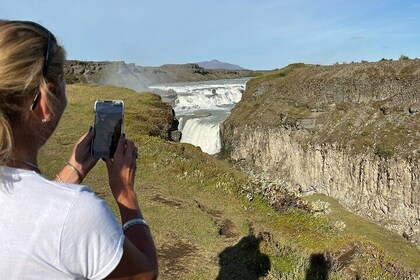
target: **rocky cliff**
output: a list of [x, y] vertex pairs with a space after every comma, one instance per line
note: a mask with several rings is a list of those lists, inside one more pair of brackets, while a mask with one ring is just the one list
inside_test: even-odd
[[268, 172], [272, 177], [286, 179], [302, 193], [319, 192], [335, 198], [347, 208], [358, 214], [368, 217], [420, 244], [420, 170], [419, 166], [420, 148], [420, 60], [402, 60], [327, 66], [295, 64], [282, 69], [273, 74], [253, 79], [248, 84], [243, 98], [233, 110], [231, 115], [221, 127], [222, 151], [225, 155], [247, 167]]
[[84, 61], [68, 60], [64, 69], [66, 77], [67, 83], [92, 83], [104, 85], [113, 85], [127, 87], [136, 90], [147, 90], [148, 85], [153, 84], [177, 82], [190, 81], [202, 81], [218, 79], [240, 78], [241, 77], [257, 75], [254, 71], [248, 70], [212, 69], [205, 69], [196, 64], [169, 64], [156, 67], [138, 66], [132, 63], [126, 63], [122, 61], [113, 62], [105, 61], [100, 62], [88, 61]]

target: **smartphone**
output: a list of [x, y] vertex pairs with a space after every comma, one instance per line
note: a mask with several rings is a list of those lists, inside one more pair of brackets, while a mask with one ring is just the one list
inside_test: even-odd
[[96, 100], [94, 107], [95, 111], [94, 124], [95, 134], [92, 142], [91, 149], [92, 155], [96, 158], [112, 158], [115, 152], [120, 136], [123, 132], [124, 108], [124, 102], [121, 100]]

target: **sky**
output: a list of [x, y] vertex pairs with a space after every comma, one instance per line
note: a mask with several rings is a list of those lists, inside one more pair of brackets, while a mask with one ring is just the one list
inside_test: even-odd
[[125, 0], [118, 1], [102, 0], [42, 0], [0, 0], [0, 18], [5, 19], [36, 21], [51, 30], [66, 50], [68, 59], [95, 61], [122, 61], [144, 66], [158, 66], [164, 64], [179, 64], [205, 61], [215, 59], [255, 70], [280, 68], [292, 63], [299, 62], [324, 65], [364, 60], [369, 61], [377, 61], [382, 58], [397, 59], [403, 54], [411, 58], [420, 57], [420, 1], [414, 0], [235, 0]]

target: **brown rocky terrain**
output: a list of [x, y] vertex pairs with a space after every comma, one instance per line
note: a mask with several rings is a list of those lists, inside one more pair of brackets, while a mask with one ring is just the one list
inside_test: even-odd
[[65, 72], [67, 83], [91, 83], [103, 85], [112, 85], [121, 86], [137, 90], [146, 90], [148, 85], [153, 84], [190, 81], [200, 81], [220, 79], [238, 78], [257, 75], [255, 71], [246, 70], [210, 69], [205, 69], [196, 64], [169, 64], [158, 67], [137, 66], [132, 63], [128, 64], [122, 61], [114, 62], [104, 61], [100, 62], [68, 60], [65, 66]]
[[302, 193], [319, 192], [335, 198], [349, 210], [374, 220], [420, 245], [420, 59], [326, 66], [296, 64], [283, 68], [272, 74], [249, 80], [243, 99], [239, 102], [221, 128], [223, 154], [246, 167], [268, 172], [273, 178], [283, 178], [291, 183]]

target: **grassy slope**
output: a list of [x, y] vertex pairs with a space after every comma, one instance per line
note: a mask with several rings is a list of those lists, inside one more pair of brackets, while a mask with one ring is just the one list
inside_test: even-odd
[[[135, 93], [124, 88], [73, 85], [68, 87], [69, 105], [55, 134], [41, 151], [40, 168], [51, 178], [66, 161], [74, 143], [93, 124], [93, 105], [95, 99], [104, 98], [124, 99], [126, 106], [126, 134], [137, 143], [141, 152], [136, 185], [142, 209], [151, 226], [158, 249], [162, 279], [214, 279], [219, 275], [221, 279], [232, 279], [235, 275], [241, 279], [256, 279], [266, 254], [269, 258], [272, 270], [267, 278], [283, 278], [294, 275], [299, 279], [304, 278], [307, 270], [313, 271], [309, 257], [314, 254], [322, 254], [326, 261], [319, 263], [318, 268], [326, 267], [325, 263], [332, 263], [328, 279], [344, 279], [360, 275], [368, 278], [395, 279], [388, 271], [396, 272], [391, 267], [403, 267], [420, 270], [419, 251], [401, 238], [394, 239], [394, 246], [408, 253], [408, 257], [399, 259], [393, 250], [384, 249], [376, 242], [376, 236], [353, 230], [338, 231], [326, 217], [315, 218], [306, 212], [291, 209], [285, 213], [277, 213], [257, 197], [251, 203], [238, 194], [240, 188], [248, 183], [247, 178], [228, 164], [205, 154], [191, 145], [167, 142], [156, 136], [165, 127], [167, 108], [155, 95]], [[85, 180], [85, 184], [91, 186], [97, 194], [106, 200], [111, 208], [117, 211], [107, 184], [105, 165], [100, 161]], [[344, 216], [354, 220], [354, 216], [346, 212], [339, 212], [343, 217], [335, 218], [343, 220]], [[367, 227], [368, 222], [360, 219], [359, 224], [361, 228]]]
[[[395, 155], [416, 159], [420, 158], [420, 150], [415, 148], [420, 146], [420, 119], [417, 115], [409, 113], [409, 107], [418, 101], [417, 86], [419, 82], [420, 60], [413, 61], [403, 61], [368, 63], [359, 63], [343, 65], [325, 66], [307, 65], [299, 63], [290, 65], [268, 75], [263, 75], [248, 82], [246, 91], [242, 99], [235, 107], [225, 124], [237, 127], [246, 125], [270, 127], [282, 127], [288, 125], [292, 126], [302, 119], [315, 121], [317, 126], [311, 129], [303, 142], [322, 143], [337, 143], [350, 148], [355, 152], [374, 152], [387, 159]], [[387, 97], [381, 96], [385, 92]], [[354, 101], [359, 97], [361, 101]]]
[[345, 232], [367, 237], [372, 240], [373, 240], [388, 251], [388, 253], [396, 258], [403, 260], [403, 262], [413, 267], [419, 267], [420, 257], [420, 252], [415, 246], [396, 246], [396, 244], [400, 244], [401, 240], [401, 236], [389, 230], [385, 229], [377, 224], [363, 217], [351, 213], [343, 209], [343, 208], [337, 201], [330, 197], [320, 194], [315, 194], [310, 197], [306, 198], [309, 201], [313, 201], [320, 200], [329, 203], [331, 210], [329, 216], [332, 221], [343, 221], [346, 225]]

